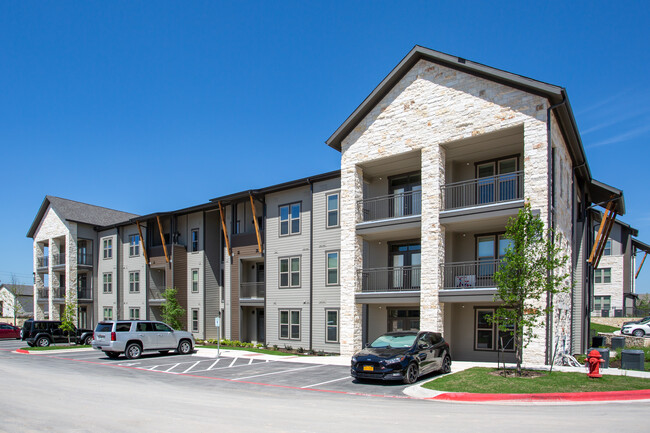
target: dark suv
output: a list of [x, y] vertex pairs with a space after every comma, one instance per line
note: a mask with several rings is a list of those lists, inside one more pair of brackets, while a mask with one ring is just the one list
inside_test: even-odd
[[60, 329], [61, 321], [36, 320], [30, 319], [23, 324], [21, 331], [21, 339], [25, 341], [30, 346], [47, 347], [54, 343], [68, 343], [68, 334], [70, 334], [70, 342], [80, 344], [91, 345], [93, 338], [93, 330], [75, 328], [75, 330], [69, 333]]

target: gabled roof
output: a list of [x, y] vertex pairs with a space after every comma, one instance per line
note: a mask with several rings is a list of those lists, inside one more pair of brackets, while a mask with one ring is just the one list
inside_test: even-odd
[[16, 284], [15, 286], [12, 284], [4, 283], [0, 285], [0, 289], [5, 288], [8, 290], [11, 290], [12, 286], [16, 287], [17, 295], [20, 296], [33, 296], [33, 286], [29, 285], [20, 285]]
[[578, 130], [566, 92], [564, 88], [532, 79], [461, 58], [416, 45], [331, 136], [325, 143], [337, 150], [341, 151], [341, 144], [343, 140], [362, 120], [390, 91], [408, 72], [419, 60], [425, 60], [518, 89], [547, 98], [552, 105], [563, 103], [554, 110], [560, 124], [560, 128], [568, 144], [570, 153], [576, 170], [588, 181], [591, 177], [584, 150]]
[[32, 238], [36, 230], [50, 205], [60, 217], [68, 221], [87, 224], [94, 226], [108, 226], [127, 221], [138, 215], [115, 210], [48, 195], [47, 194], [26, 236]]

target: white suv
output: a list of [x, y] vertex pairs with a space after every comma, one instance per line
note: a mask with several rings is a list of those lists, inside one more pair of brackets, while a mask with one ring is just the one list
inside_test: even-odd
[[96, 327], [92, 344], [93, 349], [102, 351], [109, 357], [115, 359], [123, 352], [128, 359], [136, 359], [140, 357], [143, 351], [157, 351], [161, 353], [167, 353], [172, 350], [176, 350], [180, 354], [188, 354], [192, 352], [195, 342], [191, 333], [173, 329], [165, 323], [154, 321], [143, 321], [119, 320], [117, 321], [101, 321]]

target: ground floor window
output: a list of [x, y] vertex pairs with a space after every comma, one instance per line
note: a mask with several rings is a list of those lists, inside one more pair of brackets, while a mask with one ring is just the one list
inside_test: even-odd
[[514, 351], [514, 336], [512, 331], [501, 331], [498, 327], [498, 323], [493, 323], [490, 319], [495, 313], [495, 308], [477, 308], [475, 311], [475, 327], [474, 346], [475, 350], [488, 351], [502, 350], [509, 351]]
[[103, 310], [103, 319], [106, 320], [113, 320], [113, 308], [111, 307], [104, 307]]
[[611, 308], [611, 296], [595, 296], [594, 299], [594, 310], [610, 310]]
[[199, 310], [197, 309], [192, 309], [192, 332], [198, 332], [199, 330]]
[[415, 330], [419, 330], [420, 326], [420, 309], [388, 308], [388, 328], [389, 332]]
[[300, 318], [301, 310], [280, 310], [279, 320], [280, 324], [280, 339], [289, 339], [300, 340]]
[[130, 307], [129, 310], [129, 319], [132, 320], [139, 320], [140, 318], [140, 308], [136, 307]]
[[332, 342], [334, 343], [339, 341], [339, 335], [338, 314], [339, 314], [338, 310], [326, 310], [326, 342]]

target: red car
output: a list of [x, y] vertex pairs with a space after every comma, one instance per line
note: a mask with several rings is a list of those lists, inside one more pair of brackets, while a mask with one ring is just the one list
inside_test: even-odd
[[9, 338], [20, 339], [20, 328], [9, 324], [1, 323], [0, 324], [0, 339]]

